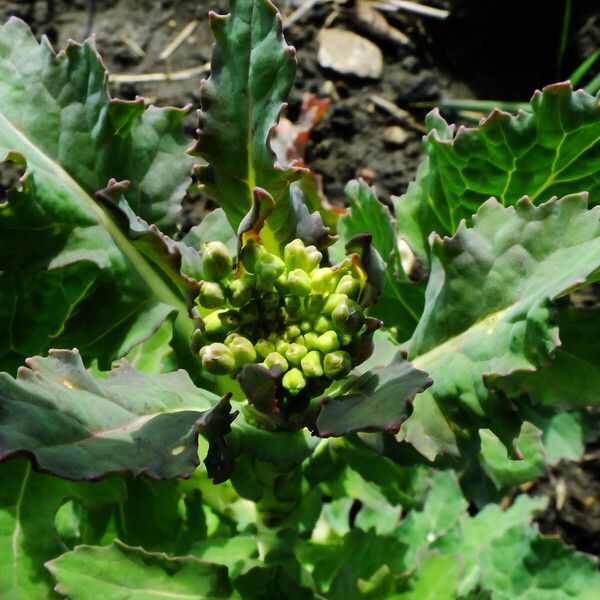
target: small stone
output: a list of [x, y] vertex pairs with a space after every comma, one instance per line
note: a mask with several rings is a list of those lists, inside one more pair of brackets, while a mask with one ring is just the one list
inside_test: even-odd
[[384, 141], [389, 144], [401, 146], [407, 141], [408, 135], [406, 131], [402, 127], [398, 126], [391, 126], [387, 127], [384, 133]]
[[357, 77], [371, 79], [379, 79], [383, 71], [383, 58], [381, 50], [370, 41], [352, 32], [335, 28], [320, 30], [319, 39], [318, 62], [324, 68], [330, 69], [342, 75], [353, 75]]

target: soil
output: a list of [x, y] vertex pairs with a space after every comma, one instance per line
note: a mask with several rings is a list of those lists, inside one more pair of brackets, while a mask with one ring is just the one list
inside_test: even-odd
[[[357, 18], [353, 0], [322, 0], [285, 31], [287, 40], [297, 48], [299, 66], [287, 113], [292, 120], [297, 116], [304, 91], [331, 98], [328, 113], [314, 130], [306, 152], [306, 162], [323, 178], [324, 192], [333, 203], [343, 203], [343, 187], [349, 179], [359, 176], [374, 182], [383, 200], [404, 192], [422, 158], [421, 127], [428, 108], [447, 98], [487, 98], [499, 100], [528, 100], [535, 89], [566, 77], [600, 45], [600, 14], [596, 0], [577, 0], [572, 11], [567, 45], [559, 61], [565, 0], [544, 1], [543, 16], [538, 2], [516, 0], [426, 0], [426, 4], [451, 11], [447, 19], [422, 18], [406, 12], [385, 13], [389, 23], [409, 36], [410, 43], [405, 46], [368, 32]], [[93, 34], [110, 73], [132, 76], [132, 81], [111, 83], [111, 94], [131, 99], [139, 94], [156, 105], [199, 106], [199, 75], [178, 81], [141, 82], [140, 73], [173, 73], [202, 66], [210, 60], [212, 40], [206, 15], [209, 10], [226, 13], [227, 2], [211, 0], [0, 0], [0, 22], [15, 14], [29, 23], [37, 37], [45, 34], [56, 48], [63, 48], [69, 38], [80, 41]], [[546, 533], [557, 533], [582, 550], [600, 555], [600, 448], [592, 445], [581, 463], [561, 463], [534, 486], [536, 493], [544, 492], [556, 498], [539, 522]], [[317, 61], [318, 33], [323, 26], [342, 27], [368, 37], [380, 47], [384, 56], [384, 70], [381, 80], [363, 80], [356, 77], [343, 77], [321, 69]], [[205, 199], [188, 198], [187, 223], [198, 220], [211, 206]], [[375, 105], [373, 95], [383, 98], [412, 115], [412, 120], [401, 119]], [[168, 57], [160, 57], [171, 41], [194, 19], [198, 25]], [[392, 125], [404, 128], [407, 139], [398, 145], [385, 142], [385, 130]], [[278, 0], [284, 17], [290, 15], [302, 0]], [[186, 124], [191, 141], [195, 128], [195, 115], [191, 110]], [[568, 491], [557, 504], [556, 481]]]

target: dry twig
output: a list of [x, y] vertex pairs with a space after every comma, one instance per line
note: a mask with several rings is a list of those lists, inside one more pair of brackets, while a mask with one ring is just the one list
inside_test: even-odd
[[136, 73], [114, 73], [109, 75], [109, 81], [117, 83], [143, 83], [167, 81], [181, 81], [193, 78], [211, 69], [209, 62], [199, 66], [181, 70], [168, 72]]
[[370, 99], [375, 105], [384, 110], [396, 118], [410, 127], [425, 134], [427, 130], [422, 124], [415, 120], [413, 116], [407, 111], [399, 107], [391, 101], [376, 95], [371, 95]]
[[162, 60], [165, 60], [190, 36], [197, 26], [199, 22], [197, 19], [193, 19], [186, 25], [160, 53], [158, 57]]
[[406, 0], [378, 0], [372, 3], [374, 7], [387, 11], [402, 10], [422, 16], [440, 19], [445, 19], [450, 15], [449, 11], [432, 7], [415, 2]]

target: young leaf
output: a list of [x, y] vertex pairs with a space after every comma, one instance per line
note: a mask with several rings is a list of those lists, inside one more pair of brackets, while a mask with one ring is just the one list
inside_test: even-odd
[[44, 568], [44, 562], [58, 555], [64, 550], [53, 526], [54, 515], [66, 498], [77, 499], [87, 508], [120, 501], [124, 498], [125, 490], [122, 480], [113, 478], [100, 482], [70, 482], [33, 472], [30, 463], [22, 459], [16, 459], [0, 465], [0, 598], [49, 598], [52, 585], [50, 578]]
[[593, 205], [600, 203], [600, 175], [596, 166], [600, 158], [600, 109], [596, 98], [581, 90], [573, 92], [570, 82], [552, 84], [535, 93], [531, 101], [531, 112], [520, 112], [515, 116], [496, 108], [478, 127], [469, 128], [449, 126], [436, 110], [428, 116], [426, 123], [430, 132], [426, 138], [425, 146], [429, 159], [428, 167], [424, 167], [413, 188], [404, 196], [396, 200], [398, 227], [401, 236], [405, 237], [417, 255], [427, 250], [426, 241], [432, 230], [441, 235], [453, 235], [461, 219], [469, 220], [483, 202], [492, 196], [505, 206], [513, 205], [525, 194], [535, 203], [544, 202], [555, 196], [587, 191]]
[[231, 593], [227, 567], [201, 561], [193, 557], [169, 557], [162, 553], [151, 553], [139, 548], [129, 547], [116, 539], [110, 546], [79, 546], [46, 564], [57, 583], [55, 590], [73, 600], [83, 600], [92, 596], [109, 600], [119, 600], [134, 597], [156, 600], [167, 597], [195, 600], [229, 598]]
[[317, 430], [321, 437], [339, 436], [358, 431], [397, 431], [410, 412], [410, 403], [416, 394], [429, 387], [432, 383], [425, 372], [415, 369], [407, 362], [401, 359], [397, 359], [385, 367], [375, 367], [344, 386], [335, 397], [327, 397], [323, 399], [317, 421]]
[[202, 109], [199, 115], [199, 139], [193, 152], [208, 161], [209, 165], [199, 167], [197, 171], [199, 179], [210, 195], [218, 201], [235, 230], [252, 205], [254, 187], [263, 187], [278, 201], [286, 194], [289, 183], [301, 174], [274, 164], [274, 154], [269, 145], [269, 138], [282, 110], [293, 81], [296, 67], [295, 50], [286, 44], [282, 34], [281, 17], [269, 0], [238, 0], [231, 2], [231, 13], [223, 17], [210, 12], [210, 26], [216, 41], [211, 64], [211, 77], [202, 84], [201, 97]]
[[553, 324], [550, 302], [585, 282], [600, 266], [600, 226], [598, 209], [586, 210], [586, 195], [572, 195], [535, 207], [525, 198], [514, 207], [505, 208], [492, 198], [482, 206], [475, 217], [472, 229], [461, 224], [454, 238], [434, 238], [432, 248], [432, 270], [427, 290], [423, 316], [408, 346], [409, 358], [416, 368], [427, 369], [435, 384], [426, 392], [456, 422], [492, 429], [505, 443], [517, 434], [518, 423], [508, 404], [490, 389], [501, 377], [519, 371], [531, 371], [548, 362], [559, 343], [557, 328]]
[[183, 371], [148, 377], [125, 363], [110, 373], [107, 379], [94, 379], [85, 369], [77, 351], [55, 350], [46, 358], [35, 357], [27, 360], [29, 368], [21, 367], [16, 380], [5, 373], [0, 374], [0, 460], [24, 453], [32, 457], [36, 468], [70, 480], [98, 479], [115, 472], [124, 472], [164, 479], [189, 476], [198, 465], [198, 435], [201, 431], [212, 444], [206, 461], [210, 474], [219, 481], [227, 477], [228, 459], [223, 436], [228, 432], [231, 419], [228, 396], [221, 399], [209, 392], [195, 387]]
[[107, 93], [107, 73], [90, 41], [81, 46], [72, 43], [57, 57], [45, 39], [39, 46], [23, 21], [12, 19], [0, 29], [0, 160], [10, 159], [25, 167], [27, 172], [0, 207], [0, 361], [2, 367], [13, 370], [28, 356], [44, 353], [53, 345], [75, 345], [87, 359], [98, 358], [103, 368], [154, 333], [168, 317], [174, 319], [174, 332], [181, 346], [187, 347], [194, 328], [188, 317], [186, 302], [156, 270], [152, 262], [136, 249], [110, 213], [95, 197], [96, 191], [106, 186], [113, 177], [129, 178], [129, 186], [120, 188], [130, 207], [145, 218], [173, 229], [174, 202], [184, 191], [191, 164], [185, 154], [182, 127], [183, 111], [172, 109], [143, 109], [142, 100], [130, 103], [110, 99]]

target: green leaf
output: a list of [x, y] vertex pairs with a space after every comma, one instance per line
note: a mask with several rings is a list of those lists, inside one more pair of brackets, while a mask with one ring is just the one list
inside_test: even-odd
[[433, 230], [442, 235], [453, 235], [462, 218], [469, 221], [480, 205], [493, 195], [504, 206], [513, 205], [525, 194], [534, 202], [544, 202], [553, 197], [588, 190], [592, 204], [600, 203], [600, 175], [596, 168], [600, 155], [600, 112], [597, 99], [581, 90], [573, 92], [570, 82], [551, 85], [535, 93], [531, 101], [531, 111], [522, 111], [515, 115], [496, 109], [477, 127], [469, 128], [449, 126], [435, 110], [429, 115], [426, 122], [429, 132], [425, 144], [430, 163], [415, 186], [396, 203], [399, 233], [405, 237], [418, 255], [427, 250], [426, 240]]
[[536, 538], [524, 551], [512, 545], [510, 549], [502, 542], [496, 544], [490, 549], [489, 562], [483, 581], [484, 587], [492, 591], [494, 599], [503, 600], [597, 600], [600, 596], [600, 576], [596, 563], [592, 557], [579, 552], [563, 544], [561, 540], [550, 538]]
[[109, 546], [79, 546], [46, 564], [57, 583], [55, 590], [73, 600], [88, 599], [90, 595], [108, 600], [123, 600], [134, 597], [150, 600], [159, 600], [163, 598], [176, 598], [198, 600], [229, 597], [231, 592], [226, 567], [201, 561], [192, 557], [179, 557], [171, 558], [161, 553], [149, 553], [140, 548], [129, 547], [117, 540]]
[[222, 208], [216, 208], [206, 215], [200, 224], [192, 227], [182, 240], [185, 244], [199, 251], [202, 249], [202, 245], [210, 241], [220, 241], [225, 244], [230, 255], [235, 255], [237, 251], [237, 238], [236, 233], [232, 228]]
[[578, 308], [571, 306], [563, 306], [559, 308], [557, 324], [559, 328], [561, 345], [556, 350], [552, 362], [547, 366], [532, 372], [515, 373], [499, 382], [499, 387], [512, 398], [525, 393], [537, 403], [561, 406], [584, 407], [600, 403], [600, 358], [597, 349], [597, 341], [600, 337], [600, 310]]
[[190, 475], [198, 464], [198, 433], [202, 432], [211, 443], [206, 462], [210, 472], [219, 481], [228, 475], [228, 456], [223, 436], [228, 432], [231, 419], [228, 396], [221, 399], [209, 392], [195, 387], [185, 372], [181, 371], [149, 377], [124, 363], [110, 373], [107, 379], [94, 379], [84, 368], [77, 351], [55, 350], [46, 358], [35, 357], [27, 361], [29, 368], [21, 367], [16, 380], [5, 373], [0, 374], [0, 458], [4, 459], [18, 453], [31, 455], [37, 468], [68, 479], [97, 479], [115, 472], [130, 472], [136, 475], [145, 474], [155, 478], [170, 478]]
[[403, 268], [397, 243], [395, 229], [395, 223], [388, 208], [379, 201], [373, 188], [361, 180], [353, 180], [346, 185], [345, 192], [349, 205], [349, 212], [339, 218], [338, 232], [343, 240], [347, 242], [357, 235], [368, 231], [372, 236], [372, 244], [386, 262], [385, 279], [383, 293], [378, 302], [370, 310], [369, 315], [382, 319], [388, 326], [398, 329], [397, 337], [402, 340], [408, 339], [416, 326], [423, 307], [424, 285], [410, 280]]
[[431, 486], [427, 498], [421, 510], [412, 510], [396, 530], [396, 534], [408, 547], [405, 560], [407, 568], [414, 568], [419, 564], [420, 556], [426, 553], [435, 542], [458, 524], [459, 520], [465, 516], [467, 505], [454, 474], [450, 472], [437, 472], [432, 479]]
[[147, 220], [174, 230], [173, 218], [188, 181], [191, 163], [185, 151], [182, 123], [185, 111], [169, 108], [144, 110], [143, 101], [125, 102], [108, 98], [106, 71], [91, 42], [80, 45], [73, 43], [56, 56], [46, 40], [39, 45], [25, 24], [13, 18], [0, 29], [0, 160], [10, 159], [26, 168], [26, 173], [0, 208], [0, 299], [0, 366], [13, 371], [27, 355], [45, 353], [50, 347], [68, 343], [79, 347], [86, 359], [99, 358], [103, 368], [154, 333], [167, 318], [175, 318], [175, 337], [188, 342], [194, 330], [184, 301], [134, 246], [94, 194], [113, 178], [130, 180], [123, 193], [131, 208]]
[[504, 445], [491, 431], [484, 429], [479, 432], [481, 443], [480, 461], [485, 472], [495, 484], [499, 488], [515, 485], [529, 481], [543, 474], [545, 470], [545, 463], [544, 448], [542, 442], [542, 431], [527, 421], [522, 424], [520, 433], [516, 441], [516, 445], [521, 456], [521, 460], [511, 460]]
[[474, 517], [461, 519], [454, 530], [434, 544], [434, 549], [460, 555], [462, 559], [462, 570], [457, 591], [461, 596], [473, 591], [483, 583], [484, 590], [489, 586], [485, 584], [490, 555], [495, 548], [502, 545], [506, 560], [513, 562], [520, 568], [519, 554], [520, 549], [536, 536], [535, 529], [530, 524], [535, 513], [543, 509], [547, 501], [543, 498], [531, 498], [525, 495], [520, 495], [511, 507], [504, 511], [496, 504], [488, 505]]
[[120, 501], [124, 497], [125, 491], [122, 480], [113, 478], [100, 482], [69, 482], [33, 472], [30, 463], [22, 459], [16, 459], [0, 465], [0, 597], [18, 600], [25, 600], [50, 597], [52, 585], [50, 578], [44, 568], [44, 562], [58, 555], [63, 551], [54, 527], [54, 515], [66, 498], [78, 499], [86, 508]]
[[247, 572], [237, 577], [234, 583], [236, 589], [244, 600], [270, 600], [274, 599], [297, 600], [311, 600], [316, 599], [314, 592], [309, 588], [302, 585], [291, 574], [286, 571], [282, 565], [272, 565], [265, 567], [254, 567]]
[[132, 348], [125, 358], [133, 367], [146, 374], [151, 375], [169, 371], [169, 361], [172, 351], [170, 344], [173, 333], [172, 321], [164, 321], [153, 335], [148, 339]]
[[410, 591], [392, 596], [390, 600], [456, 600], [455, 591], [460, 568], [460, 564], [454, 556], [444, 555], [431, 555], [425, 559], [410, 581]]
[[339, 436], [358, 431], [397, 431], [407, 415], [410, 408], [410, 403], [415, 395], [431, 385], [426, 373], [415, 369], [403, 359], [398, 358], [385, 367], [376, 367], [345, 384], [335, 397], [325, 397], [322, 401], [317, 423], [318, 432], [321, 437]]
[[600, 266], [600, 230], [597, 210], [587, 210], [585, 195], [573, 195], [535, 207], [525, 198], [514, 207], [505, 208], [492, 199], [485, 203], [474, 218], [474, 227], [460, 226], [454, 238], [434, 238], [432, 248], [432, 270], [427, 290], [423, 316], [408, 346], [408, 357], [416, 368], [427, 370], [435, 383], [424, 395], [434, 399], [446, 415], [461, 426], [491, 429], [506, 445], [518, 434], [519, 419], [505, 399], [492, 388], [501, 377], [520, 371], [531, 371], [549, 362], [559, 342], [557, 329], [553, 323], [550, 302], [585, 282]]
[[286, 195], [290, 181], [298, 177], [300, 173], [274, 165], [274, 156], [269, 143], [272, 128], [276, 125], [293, 81], [296, 67], [295, 50], [286, 44], [282, 34], [281, 16], [268, 0], [238, 0], [231, 2], [230, 15], [222, 16], [210, 13], [210, 26], [216, 42], [213, 52], [211, 77], [202, 84], [201, 99], [202, 108], [199, 119], [199, 137], [194, 153], [208, 161], [209, 165], [199, 167], [197, 173], [206, 190], [223, 208], [234, 230], [253, 205], [253, 189], [258, 186], [265, 189], [278, 201]]

